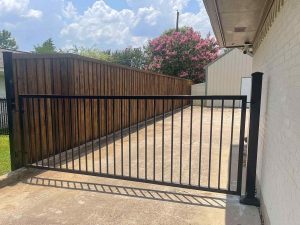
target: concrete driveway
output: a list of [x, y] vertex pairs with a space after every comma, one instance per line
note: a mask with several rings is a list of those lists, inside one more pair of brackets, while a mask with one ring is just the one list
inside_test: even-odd
[[[108, 139], [108, 147], [104, 136], [101, 141], [101, 148], [99, 148], [99, 139], [95, 140], [56, 155], [54, 160], [53, 156], [39, 161], [37, 165], [45, 167], [58, 168], [98, 174], [105, 174], [122, 176], [168, 182], [190, 184], [194, 186], [209, 187], [217, 189], [218, 187], [224, 190], [236, 191], [237, 185], [237, 179], [240, 126], [240, 109], [235, 109], [234, 120], [232, 124], [232, 108], [224, 108], [221, 133], [221, 108], [214, 108], [213, 120], [211, 117], [211, 109], [206, 107], [203, 110], [203, 123], [201, 128], [201, 110], [200, 106], [194, 106], [192, 120], [191, 117], [191, 107], [185, 108], [183, 112], [183, 125], [181, 128], [181, 111], [174, 113], [173, 124], [171, 115], [166, 116], [163, 126], [162, 119], [157, 119], [154, 131], [154, 126], [152, 122], [148, 123], [146, 128], [140, 125], [138, 131], [136, 125], [131, 128], [131, 135], [130, 138], [127, 131], [121, 141], [120, 132], [115, 135], [115, 144], [113, 144], [113, 139], [111, 134]], [[43, 152], [47, 152], [44, 148]]]
[[[68, 173], [31, 169], [19, 173], [19, 179], [10, 179], [11, 183], [7, 183], [7, 179], [0, 180], [0, 224], [106, 224], [172, 224], [231, 225], [260, 225], [259, 211], [256, 207], [246, 206], [239, 204], [239, 197], [229, 195], [157, 185]], [[230, 148], [231, 118], [231, 109], [224, 109], [224, 115], [222, 164], [221, 169], [221, 187], [228, 187], [228, 157]], [[220, 109], [215, 109], [212, 144], [212, 166], [211, 170], [212, 178], [212, 187], [217, 185], [218, 168], [219, 162], [220, 124], [221, 113]], [[200, 119], [200, 107], [194, 107], [192, 143], [193, 147], [192, 160], [192, 184], [196, 184], [198, 180], [198, 159]], [[203, 151], [201, 173], [201, 184], [207, 185], [208, 158], [210, 135], [210, 109], [204, 109], [203, 140]], [[190, 140], [189, 135], [190, 111], [188, 107], [184, 111], [183, 154], [183, 182], [187, 182], [188, 174], [188, 157]], [[175, 113], [174, 118], [174, 176], [174, 180], [178, 179], [179, 162], [180, 113]], [[167, 117], [165, 121], [165, 180], [170, 180], [171, 117]], [[156, 122], [156, 149], [157, 153], [156, 166], [157, 179], [161, 179], [162, 120]], [[87, 156], [81, 155], [74, 162], [76, 170], [81, 157], [82, 168], [86, 168], [85, 162], [88, 162], [88, 171], [92, 171], [93, 158], [98, 172], [99, 164], [99, 149], [97, 147], [94, 158], [90, 150]], [[153, 124], [148, 124], [148, 133], [149, 173], [148, 178], [152, 179], [153, 164], [152, 153], [153, 145]], [[140, 140], [139, 144], [140, 150], [140, 177], [145, 176], [144, 157], [145, 142], [142, 138], [145, 134], [145, 128], [141, 128], [139, 132]], [[132, 168], [136, 168], [137, 162], [136, 142], [137, 132], [133, 132], [132, 137]], [[239, 137], [239, 111], [236, 111], [234, 130], [233, 145], [238, 145]], [[113, 147], [112, 142], [108, 147], [108, 161], [113, 163]], [[124, 146], [125, 157], [128, 158], [128, 134], [124, 139]], [[105, 169], [106, 155], [102, 154], [101, 160], [103, 168], [102, 174], [109, 173]], [[128, 175], [128, 159], [124, 164], [124, 174]], [[236, 178], [232, 175], [231, 187], [236, 188]], [[233, 148], [233, 164], [237, 155], [238, 149]], [[116, 173], [120, 174], [121, 168], [119, 162], [116, 166]], [[116, 139], [116, 148], [120, 150], [120, 139]], [[120, 163], [120, 151], [117, 151], [116, 158]], [[136, 170], [132, 170], [132, 177], [136, 176]], [[112, 163], [110, 163], [109, 171], [113, 171]], [[71, 168], [72, 164], [68, 159], [68, 167]], [[105, 152], [105, 146], [102, 146], [101, 151]], [[62, 168], [66, 168], [67, 164], [63, 163]], [[232, 174], [236, 174], [236, 170], [232, 170]]]
[[[21, 174], [21, 178], [14, 180], [0, 189], [0, 224], [85, 224], [173, 224], [232, 225], [257, 225], [261, 224], [257, 207], [246, 206], [239, 204], [239, 197], [221, 194], [163, 186], [97, 177], [74, 174], [68, 173], [31, 169]], [[5, 180], [0, 182], [4, 184]]]

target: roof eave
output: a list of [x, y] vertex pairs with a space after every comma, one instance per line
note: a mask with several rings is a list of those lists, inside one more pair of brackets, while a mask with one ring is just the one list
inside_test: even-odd
[[[206, 10], [209, 15], [210, 23], [211, 21], [212, 28], [217, 40], [219, 45], [221, 48], [226, 47], [226, 44], [224, 34], [221, 23], [220, 18], [218, 11], [218, 6], [216, 1], [214, 0], [203, 0]], [[217, 8], [217, 12], [216, 10]]]

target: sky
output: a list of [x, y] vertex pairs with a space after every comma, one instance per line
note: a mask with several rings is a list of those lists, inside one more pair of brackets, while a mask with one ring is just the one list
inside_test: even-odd
[[147, 40], [152, 39], [158, 36], [166, 30], [175, 27], [176, 19], [176, 10], [180, 11], [180, 17], [179, 26], [188, 26], [192, 27], [203, 35], [209, 33], [213, 34], [211, 26], [204, 6], [202, 0], [99, 0], [95, 1], [89, 0], [0, 0], [0, 30], [5, 29], [11, 32], [16, 40], [20, 50], [25, 51], [32, 51], [34, 45], [40, 44], [48, 38], [52, 38], [57, 48], [66, 49], [71, 48], [74, 46], [95, 47], [105, 50], [110, 49], [114, 50], [121, 49], [128, 47], [139, 47], [147, 43]]

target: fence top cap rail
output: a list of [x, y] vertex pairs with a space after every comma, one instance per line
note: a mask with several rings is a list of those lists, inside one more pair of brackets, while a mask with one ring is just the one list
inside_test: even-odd
[[127, 69], [134, 71], [141, 72], [152, 75], [161, 76], [171, 78], [177, 80], [181, 80], [192, 83], [192, 81], [184, 78], [163, 74], [145, 70], [118, 64], [113, 63], [102, 60], [97, 59], [79, 55], [71, 53], [57, 53], [49, 54], [29, 53], [12, 53], [12, 58], [15, 59], [60, 59], [64, 58], [77, 59], [85, 60], [91, 62], [99, 63], [112, 66], [112, 67], [116, 67], [120, 68]]
[[63, 95], [29, 95], [25, 94], [27, 95], [19, 95], [19, 97], [24, 98], [37, 98], [58, 99], [63, 99], [61, 98], [68, 99], [118, 99], [116, 100], [125, 99], [161, 99], [159, 100], [166, 99], [185, 99], [198, 100], [196, 99], [203, 100], [241, 100], [246, 101], [247, 97], [248, 96], [242, 95], [222, 95], [202, 96], [182, 95], [148, 95], [128, 96], [97, 96], [77, 95], [69, 95], [71, 96]]

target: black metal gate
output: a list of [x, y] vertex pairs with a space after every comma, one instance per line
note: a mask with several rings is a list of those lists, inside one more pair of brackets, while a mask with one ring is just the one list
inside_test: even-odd
[[37, 95], [22, 95], [19, 100], [20, 116], [22, 134], [23, 156], [24, 164], [39, 168], [99, 176], [151, 183], [233, 194], [241, 194], [245, 123], [246, 119], [246, 96], [59, 96]]

